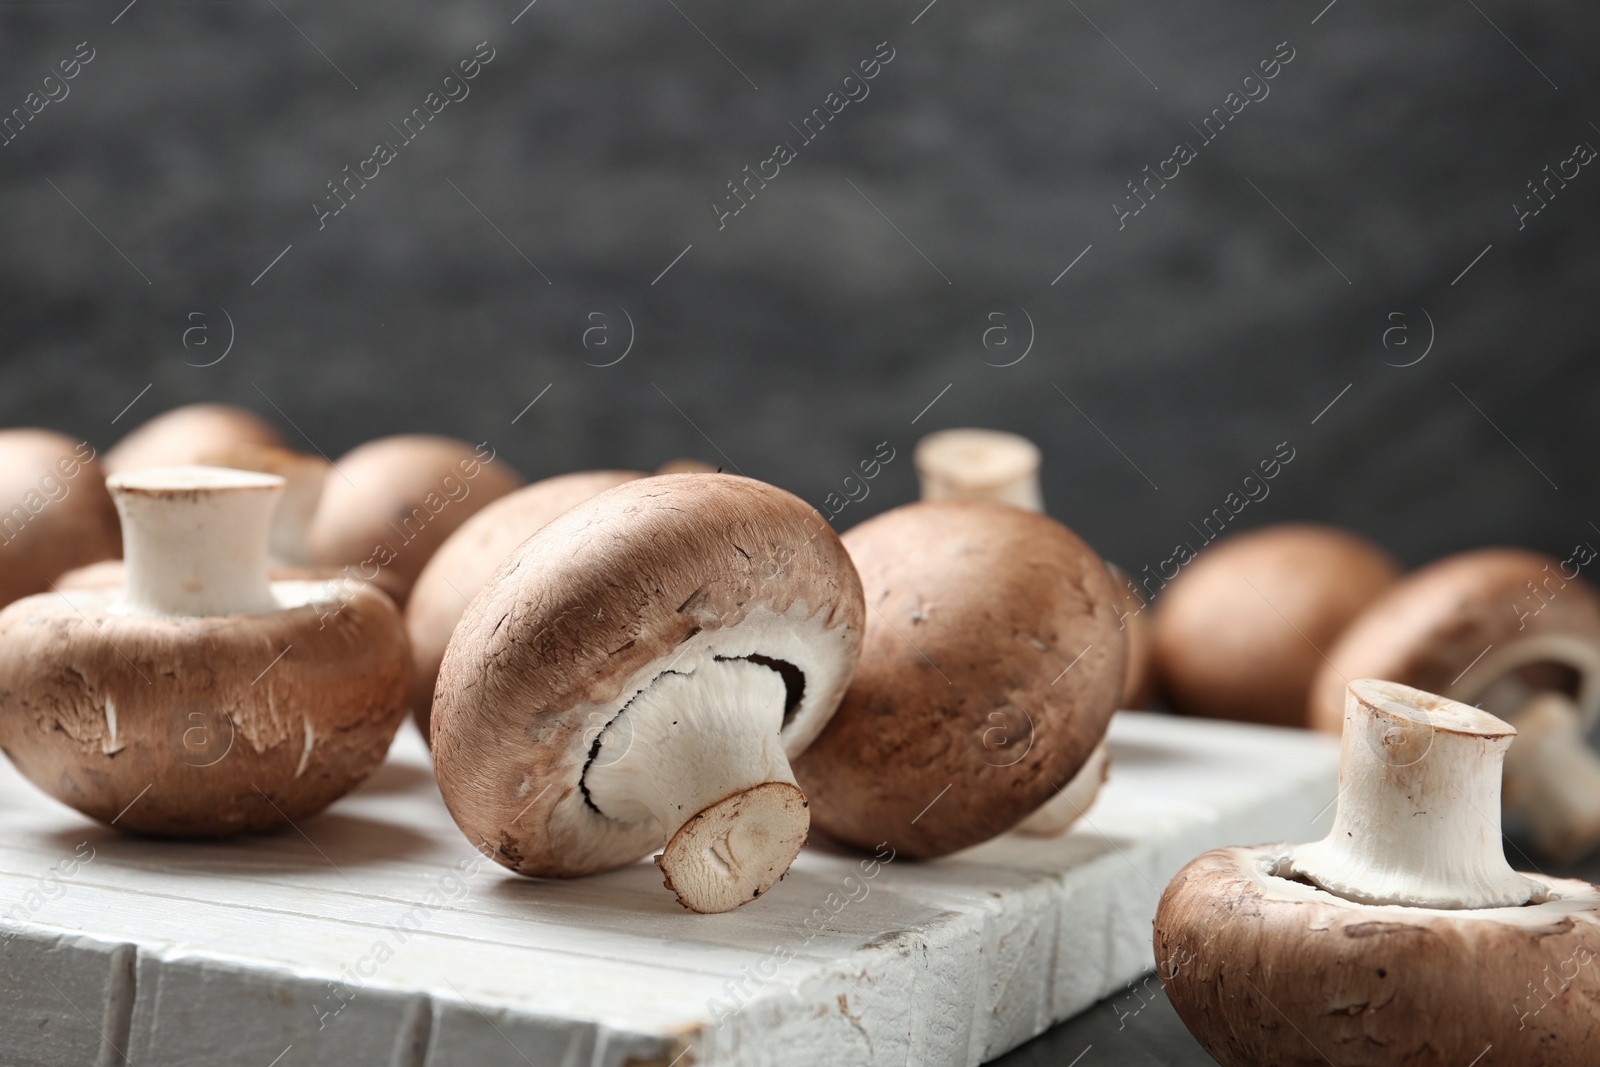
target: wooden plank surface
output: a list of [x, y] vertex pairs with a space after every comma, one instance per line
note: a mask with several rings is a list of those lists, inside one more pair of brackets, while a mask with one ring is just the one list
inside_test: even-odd
[[301, 1067], [314, 1064], [389, 1067], [613, 1067], [650, 1065], [980, 1064], [1105, 997], [1151, 967], [1150, 924], [1161, 888], [1187, 859], [1218, 844], [1311, 839], [1327, 828], [1337, 784], [1337, 745], [1303, 733], [1120, 712], [1112, 724], [1112, 777], [1084, 822], [1057, 840], [1009, 835], [937, 863], [880, 862], [819, 842], [808, 847], [786, 879], [761, 901], [726, 915], [697, 916], [678, 908], [650, 862], [575, 883], [519, 879], [476, 854], [443, 809], [420, 737], [407, 726], [375, 779], [322, 815], [275, 836], [194, 845], [136, 839], [96, 825], [34, 792], [8, 765], [0, 769], [0, 804], [7, 832], [0, 848], [0, 1044], [8, 1064]]

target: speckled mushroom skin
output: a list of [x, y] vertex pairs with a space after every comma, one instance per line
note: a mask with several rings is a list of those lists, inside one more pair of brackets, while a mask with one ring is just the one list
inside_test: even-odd
[[405, 711], [404, 688], [409, 661], [400, 614], [389, 599], [370, 585], [274, 582], [274, 592], [314, 603], [260, 615], [178, 618], [133, 617], [110, 610], [116, 590], [84, 590], [67, 599], [54, 593], [25, 598], [0, 611], [0, 747], [26, 778], [54, 798], [101, 822], [134, 832], [173, 837], [205, 837], [273, 829], [317, 812], [358, 784], [381, 763]]
[[[1517, 644], [1537, 638], [1565, 635], [1590, 647], [1600, 647], [1600, 594], [1581, 577], [1566, 578], [1564, 588], [1540, 586], [1552, 573], [1561, 576], [1560, 563], [1552, 557], [1520, 549], [1496, 548], [1459, 553], [1414, 572], [1374, 602], [1330, 650], [1311, 690], [1308, 713], [1312, 727], [1337, 734], [1343, 727], [1345, 679], [1363, 677], [1380, 678], [1466, 700], [1493, 666]], [[1531, 580], [1547, 598], [1541, 607], [1527, 586]]]
[[413, 668], [409, 699], [423, 736], [429, 737], [432, 696], [444, 650], [466, 606], [515, 547], [555, 517], [604, 490], [646, 476], [643, 472], [608, 470], [569, 473], [542, 480], [502, 496], [467, 519], [429, 559], [413, 587], [404, 613], [412, 650]]
[[523, 478], [503, 460], [481, 457], [470, 444], [451, 438], [427, 435], [397, 435], [366, 442], [340, 458], [325, 483], [323, 495], [307, 538], [314, 562], [328, 566], [357, 566], [376, 560], [375, 573], [356, 571], [356, 576], [375, 583], [404, 609], [414, 582], [431, 556], [470, 516], [523, 484]]
[[66, 570], [121, 555], [120, 525], [112, 499], [105, 488], [105, 475], [91, 448], [62, 434], [36, 429], [0, 430], [0, 605], [49, 589], [51, 580]]
[[[1348, 625], [1397, 580], [1400, 570], [1394, 559], [1372, 542], [1343, 530], [1318, 524], [1283, 523], [1235, 535], [1203, 550], [1155, 600], [1155, 663], [1160, 685], [1177, 711], [1200, 716], [1286, 726], [1306, 727], [1307, 694], [1323, 662], [1322, 654]], [[1343, 687], [1336, 692], [1342, 720]]]
[[861, 664], [840, 708], [817, 742], [795, 764], [796, 776], [812, 801], [813, 824], [835, 838], [867, 849], [886, 841], [901, 854], [927, 859], [968, 847], [1012, 828], [1074, 776], [1104, 734], [1121, 693], [1127, 642], [1118, 622], [1119, 592], [1100, 557], [1065, 526], [1040, 514], [993, 502], [938, 501], [899, 507], [851, 529], [843, 537], [860, 574], [869, 607]]
[[685, 473], [637, 480], [612, 488], [568, 510], [518, 546], [467, 608], [445, 653], [433, 705], [432, 742], [440, 789], [457, 824], [474, 843], [491, 847], [498, 862], [522, 874], [569, 878], [627, 865], [661, 845], [655, 823], [623, 823], [601, 815], [582, 794], [582, 774], [594, 741], [628, 701], [668, 668], [685, 671], [714, 656], [766, 655], [791, 662], [805, 673], [804, 692], [781, 735], [790, 758], [810, 743], [839, 702], [859, 654], [864, 606], [856, 572], [838, 538], [811, 507], [780, 488], [730, 475]]
[[1227, 848], [1205, 853], [1183, 869], [1164, 892], [1153, 928], [1157, 972], [1178, 1015], [1208, 1052], [1227, 1067], [1593, 1067], [1600, 1054], [1600, 890], [1583, 882], [1528, 875], [1559, 899], [1529, 906], [1460, 911], [1355, 904], [1304, 883], [1275, 877], [1284, 848]]

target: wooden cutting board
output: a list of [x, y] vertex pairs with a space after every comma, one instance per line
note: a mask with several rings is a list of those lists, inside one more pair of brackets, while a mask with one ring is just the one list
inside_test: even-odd
[[6, 1065], [328, 1067], [688, 1067], [694, 1065], [970, 1065], [989, 1060], [1092, 1004], [1154, 967], [1149, 931], [1161, 888], [1193, 855], [1223, 844], [1312, 839], [1327, 829], [1337, 786], [1337, 743], [1308, 733], [1122, 712], [1113, 721], [1111, 778], [1085, 820], [1057, 840], [1010, 835], [934, 864], [866, 857], [823, 844], [808, 847], [785, 880], [761, 900], [727, 915], [697, 916], [677, 907], [651, 862], [579, 882], [531, 882], [479, 858], [455, 827], [438, 797], [422, 740], [408, 725], [397, 739], [390, 761], [367, 785], [320, 816], [275, 836], [194, 845], [135, 839], [92, 823], [36, 793], [7, 765], [0, 767], [0, 1048]]

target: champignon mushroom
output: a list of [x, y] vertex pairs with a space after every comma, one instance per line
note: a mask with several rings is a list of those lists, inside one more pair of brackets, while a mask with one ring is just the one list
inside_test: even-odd
[[447, 644], [466, 607], [512, 550], [553, 518], [602, 491], [645, 476], [642, 472], [608, 470], [567, 474], [545, 479], [504, 495], [470, 517], [444, 542], [423, 567], [405, 607], [405, 617], [413, 658], [409, 700], [424, 737], [428, 737], [433, 690]]
[[[1008, 432], [969, 428], [935, 432], [920, 440], [913, 457], [919, 472], [924, 500], [953, 499], [986, 500], [1013, 504], [1032, 511], [1044, 511], [1039, 485], [1040, 451], [1030, 440]], [[1123, 571], [1111, 563], [1106, 564], [1119, 591], [1119, 624], [1125, 632], [1127, 654], [1120, 708], [1142, 708], [1153, 700], [1151, 627], [1143, 611], [1146, 606]], [[1019, 832], [1050, 837], [1066, 831], [1088, 808], [1109, 775], [1109, 747], [1103, 738], [1077, 776], [1017, 827]]]
[[127, 577], [123, 587], [27, 597], [0, 611], [0, 746], [23, 774], [46, 793], [91, 817], [126, 830], [166, 836], [211, 836], [269, 829], [318, 811], [356, 785], [382, 761], [403, 714], [407, 651], [401, 617], [388, 598], [369, 586], [297, 581], [268, 582], [268, 525], [283, 479], [268, 475], [200, 466], [136, 470], [107, 480], [122, 518]]
[[46, 589], [65, 570], [118, 555], [120, 543], [116, 510], [104, 487], [104, 476], [91, 445], [50, 431], [35, 429], [0, 429], [0, 606]]
[[807, 504], [755, 479], [713, 474], [680, 474], [626, 482], [576, 505], [523, 541], [468, 606], [447, 647], [433, 701], [432, 738], [439, 787], [455, 820], [471, 840], [490, 842], [498, 862], [524, 875], [571, 878], [629, 864], [664, 845], [656, 862], [682, 905], [699, 912], [726, 911], [765, 893], [787, 870], [808, 834], [808, 808], [789, 766], [832, 715], [859, 655], [864, 607], [856, 573], [837, 537]]
[[1600, 968], [1588, 966], [1600, 944], [1600, 890], [1583, 882], [1515, 872], [1504, 859], [1499, 825], [1501, 762], [1516, 730], [1487, 712], [1395, 683], [1359, 679], [1348, 685], [1337, 814], [1328, 837], [1311, 844], [1218, 849], [1200, 856], [1179, 872], [1162, 897], [1154, 924], [1154, 947], [1161, 981], [1180, 1018], [1211, 1055], [1227, 1067], [1339, 1063], [1386, 1067], [1463, 1067], [1467, 1064], [1558, 1067], [1591, 1065], [1600, 1035]]
[[205, 452], [241, 444], [275, 447], [285, 446], [281, 433], [263, 418], [248, 410], [224, 404], [198, 403], [172, 409], [151, 419], [129, 433], [106, 453], [103, 464], [108, 475], [145, 468], [197, 464]]
[[1326, 651], [1346, 626], [1396, 580], [1399, 570], [1392, 558], [1371, 542], [1346, 531], [1315, 524], [1291, 523], [1271, 526], [1232, 536], [1203, 551], [1159, 594], [1154, 625], [1156, 675], [1175, 709], [1190, 715], [1289, 726], [1306, 726], [1306, 696]]
[[837, 714], [794, 767], [819, 828], [834, 838], [865, 848], [886, 841], [900, 853], [917, 858], [935, 857], [969, 847], [1010, 829], [1060, 791], [1089, 760], [1119, 700], [1127, 643], [1116, 614], [1117, 591], [1100, 557], [1065, 526], [1037, 513], [993, 502], [945, 500], [898, 507], [854, 527], [842, 538], [858, 570], [869, 606], [861, 662]]
[[452, 438], [423, 435], [398, 435], [367, 442], [339, 459], [328, 479], [310, 533], [311, 556], [321, 565], [345, 567], [385, 591], [403, 608], [417, 576], [433, 553], [469, 516], [522, 484], [522, 477], [505, 463], [495, 459], [494, 449], [486, 442], [476, 447]]
[[1527, 721], [1529, 737], [1508, 756], [1505, 792], [1509, 812], [1525, 820], [1538, 847], [1557, 856], [1575, 856], [1600, 844], [1600, 757], [1580, 739], [1600, 718], [1600, 592], [1554, 557], [1518, 549], [1498, 548], [1459, 553], [1418, 570], [1376, 600], [1331, 649], [1310, 693], [1308, 718], [1320, 729], [1338, 732], [1337, 695], [1345, 677], [1372, 676], [1435, 691], [1462, 702], [1478, 705], [1523, 729], [1523, 707], [1539, 703], [1538, 718]]

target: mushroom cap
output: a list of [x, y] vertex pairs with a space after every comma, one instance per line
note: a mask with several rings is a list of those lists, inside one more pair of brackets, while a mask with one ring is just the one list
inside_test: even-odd
[[655, 474], [696, 473], [718, 473], [720, 468], [716, 466], [697, 459], [683, 457], [665, 462], [657, 468]]
[[149, 420], [129, 433], [107, 452], [103, 459], [106, 475], [147, 468], [198, 464], [207, 452], [239, 444], [281, 447], [286, 443], [278, 429], [254, 412], [227, 404], [198, 403], [172, 409]]
[[720, 474], [679, 474], [629, 481], [576, 505], [523, 541], [468, 606], [446, 650], [433, 703], [432, 741], [439, 786], [453, 817], [472, 842], [490, 844], [499, 863], [526, 875], [571, 877], [628, 865], [660, 845], [654, 823], [626, 823], [605, 817], [589, 801], [582, 777], [604, 730], [631, 700], [665, 672], [690, 673], [713, 659], [749, 659], [781, 673], [788, 700], [781, 737], [790, 760], [814, 739], [838, 704], [859, 654], [864, 608], [859, 582], [843, 545], [811, 507], [785, 491], [752, 479]]
[[545, 479], [505, 494], [466, 520], [429, 559], [414, 584], [404, 614], [414, 662], [408, 699], [425, 738], [429, 736], [429, 720], [433, 691], [446, 646], [468, 602], [479, 592], [509, 553], [541, 527], [576, 504], [617, 485], [646, 476], [641, 472], [608, 470], [565, 474]]
[[39, 429], [0, 429], [0, 509], [0, 574], [0, 605], [49, 589], [51, 581], [68, 569], [121, 555], [120, 527], [114, 503], [104, 487], [105, 476], [90, 446], [61, 434]]
[[[1557, 689], [1574, 695], [1586, 723], [1593, 723], [1600, 712], [1600, 593], [1581, 577], [1563, 578], [1556, 558], [1516, 548], [1491, 548], [1458, 553], [1417, 570], [1379, 597], [1328, 651], [1309, 695], [1308, 719], [1313, 727], [1338, 734], [1342, 727], [1344, 679], [1358, 677], [1381, 678], [1438, 693], [1468, 704], [1482, 703], [1496, 714], [1512, 715], [1528, 690]], [[1509, 700], [1495, 699], [1495, 686], [1508, 678], [1526, 683], [1509, 693]], [[1527, 588], [1530, 581], [1549, 599], [1541, 601]], [[1565, 585], [1540, 586], [1552, 574]]]
[[1166, 888], [1154, 922], [1154, 946], [1158, 974], [1179, 1017], [1208, 1052], [1225, 1067], [1361, 1064], [1367, 1067], [1491, 1067], [1582, 1067], [1593, 1064], [1600, 1037], [1600, 967], [1587, 965], [1600, 949], [1600, 890], [1582, 881], [1527, 875], [1544, 888], [1543, 901], [1523, 906], [1461, 910], [1356, 903], [1276, 873], [1286, 868], [1290, 848], [1268, 847], [1215, 849], [1190, 862]]
[[1162, 686], [1177, 711], [1200, 716], [1290, 726], [1306, 726], [1306, 697], [1325, 653], [1346, 626], [1394, 581], [1400, 572], [1393, 558], [1372, 543], [1346, 531], [1321, 525], [1296, 523], [1275, 525], [1232, 536], [1201, 552], [1159, 595], [1154, 623], [1156, 669]]
[[271, 588], [285, 609], [253, 615], [154, 618], [121, 613], [115, 588], [28, 597], [0, 611], [0, 748], [41, 791], [91, 817], [129, 831], [163, 836], [198, 837], [266, 830], [317, 812], [358, 784], [381, 763], [405, 711], [404, 688], [409, 662], [400, 614], [384, 594], [362, 583], [278, 582]]
[[1121, 694], [1127, 643], [1117, 617], [1118, 590], [1099, 556], [1069, 529], [1044, 515], [993, 501], [920, 502], [890, 510], [849, 530], [843, 539], [860, 574], [870, 610], [860, 665], [837, 714], [793, 769], [811, 801], [813, 824], [835, 838], [867, 849], [886, 841], [900, 853], [924, 859], [957, 851], [1009, 830], [1055, 794], [1081, 768], [1105, 733]]
[[503, 461], [482, 458], [472, 445], [456, 439], [427, 435], [397, 435], [365, 442], [339, 459], [327, 481], [308, 537], [314, 561], [324, 565], [358, 565], [360, 577], [373, 581], [404, 608], [413, 583], [431, 556], [469, 516], [522, 484], [522, 477]]

